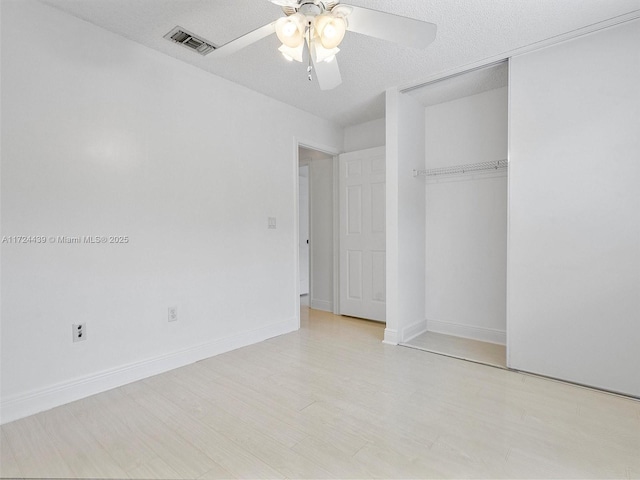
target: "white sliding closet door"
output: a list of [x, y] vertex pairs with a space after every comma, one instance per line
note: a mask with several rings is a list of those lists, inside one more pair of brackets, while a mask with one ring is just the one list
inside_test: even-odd
[[340, 178], [339, 182], [340, 196], [340, 314], [380, 321], [384, 321], [386, 316], [386, 300], [385, 191], [385, 147], [380, 147], [340, 155]]
[[513, 58], [510, 71], [510, 196], [509, 305], [509, 367], [640, 397], [640, 188], [640, 89], [640, 20], [637, 19], [560, 44]]

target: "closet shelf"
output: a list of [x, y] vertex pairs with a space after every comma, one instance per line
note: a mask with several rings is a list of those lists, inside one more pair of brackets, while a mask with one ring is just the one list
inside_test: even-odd
[[422, 170], [413, 169], [413, 176], [416, 177], [421, 176], [432, 177], [448, 175], [466, 174], [474, 172], [492, 171], [508, 169], [508, 160], [502, 160], [487, 162], [482, 162], [471, 164], [453, 166]]

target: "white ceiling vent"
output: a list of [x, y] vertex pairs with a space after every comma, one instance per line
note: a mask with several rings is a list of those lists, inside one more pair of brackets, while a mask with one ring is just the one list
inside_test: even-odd
[[211, 52], [217, 48], [214, 44], [196, 36], [181, 27], [177, 26], [163, 37], [173, 42], [177, 43], [187, 48], [204, 56]]

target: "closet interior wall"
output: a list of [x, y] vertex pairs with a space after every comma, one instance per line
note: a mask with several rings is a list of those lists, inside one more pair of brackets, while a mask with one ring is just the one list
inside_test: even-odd
[[[507, 240], [507, 169], [438, 176], [425, 176], [419, 179], [426, 182], [426, 224], [425, 309], [428, 331], [441, 333], [501, 344], [506, 343], [506, 264]], [[508, 95], [506, 86], [425, 107], [425, 166], [427, 170], [484, 162], [507, 160], [507, 121]]]

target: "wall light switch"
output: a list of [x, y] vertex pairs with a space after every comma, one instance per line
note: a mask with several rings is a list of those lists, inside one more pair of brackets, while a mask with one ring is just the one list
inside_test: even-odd
[[276, 217], [268, 217], [268, 229], [276, 229]]

